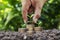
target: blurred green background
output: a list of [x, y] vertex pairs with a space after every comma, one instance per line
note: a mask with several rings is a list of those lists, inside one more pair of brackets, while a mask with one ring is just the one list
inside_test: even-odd
[[[21, 11], [22, 13], [22, 9], [21, 6], [22, 8], [21, 1], [19, 0], [0, 0], [0, 30], [6, 30], [17, 31], [19, 27], [20, 28], [23, 27], [24, 29], [25, 25], [22, 18]], [[39, 19], [37, 24], [39, 25], [37, 26], [40, 26], [44, 28], [45, 29], [51, 29], [55, 28], [60, 29], [60, 0], [48, 0], [43, 7], [41, 14], [41, 18]], [[31, 16], [30, 15], [30, 17], [31, 17]]]

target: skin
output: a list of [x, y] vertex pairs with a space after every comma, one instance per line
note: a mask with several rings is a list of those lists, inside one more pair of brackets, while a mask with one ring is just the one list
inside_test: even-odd
[[[30, 14], [33, 10], [34, 11], [33, 22], [36, 23], [38, 19], [41, 15], [41, 11], [44, 4], [47, 0], [21, 0], [22, 4], [22, 16], [25, 24], [26, 22], [27, 24], [28, 18], [27, 16], [29, 12]], [[31, 5], [32, 5], [32, 6], [31, 7]]]

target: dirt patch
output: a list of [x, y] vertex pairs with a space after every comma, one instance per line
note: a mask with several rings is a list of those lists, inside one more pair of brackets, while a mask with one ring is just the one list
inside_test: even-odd
[[0, 40], [60, 40], [60, 30], [54, 29], [52, 30], [44, 30], [40, 32], [41, 31], [35, 32], [31, 35], [30, 35], [26, 32], [27, 33], [23, 32], [25, 33], [16, 32], [6, 31], [8, 32], [0, 31]]

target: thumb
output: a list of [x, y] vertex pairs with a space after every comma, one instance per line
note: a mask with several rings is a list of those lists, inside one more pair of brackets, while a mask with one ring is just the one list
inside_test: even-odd
[[38, 19], [33, 17], [33, 22], [36, 23], [37, 23], [37, 21]]

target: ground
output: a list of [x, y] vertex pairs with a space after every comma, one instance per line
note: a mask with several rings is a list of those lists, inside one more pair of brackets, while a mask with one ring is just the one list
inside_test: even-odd
[[35, 32], [31, 35], [30, 35], [26, 32], [23, 33], [17, 32], [5, 31], [0, 31], [0, 40], [60, 40], [60, 30], [54, 29], [50, 30], [44, 30], [40, 32], [40, 31]]

